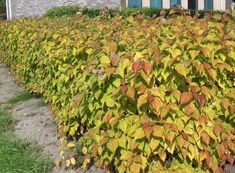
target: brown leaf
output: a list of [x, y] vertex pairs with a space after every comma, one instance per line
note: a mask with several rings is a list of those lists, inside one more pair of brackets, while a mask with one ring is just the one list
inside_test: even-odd
[[209, 93], [210, 89], [204, 86], [201, 87], [201, 92], [205, 95], [207, 95]]
[[221, 105], [224, 109], [228, 109], [228, 108], [230, 104], [229, 99], [224, 99], [221, 101]]
[[152, 102], [151, 100], [151, 104], [152, 108], [156, 111], [153, 111], [158, 114], [156, 115], [160, 114], [160, 110], [161, 106], [159, 100], [157, 98], [153, 98]]
[[231, 105], [230, 108], [230, 110], [231, 114], [235, 113], [235, 105]]
[[174, 140], [174, 135], [170, 133], [166, 133], [168, 134], [165, 134], [165, 138], [171, 143], [169, 144], [172, 144]]
[[125, 86], [126, 84], [126, 82], [123, 78], [121, 81], [121, 85]]
[[202, 132], [201, 137], [202, 137], [202, 141], [207, 145], [209, 145], [210, 141], [210, 137], [206, 132]]
[[178, 132], [178, 126], [172, 123], [164, 123], [164, 125], [163, 125], [166, 129], [170, 129], [176, 132]]
[[198, 92], [200, 89], [200, 87], [196, 86], [191, 86], [191, 91], [194, 93]]
[[110, 111], [108, 111], [105, 116], [105, 122], [108, 124], [109, 123], [111, 118], [112, 118], [112, 112]]
[[198, 120], [199, 120], [200, 124], [206, 124], [210, 121], [209, 120], [207, 116], [200, 116]]
[[149, 92], [147, 99], [149, 103], [150, 101], [150, 103], [154, 100], [154, 96], [150, 93]]
[[235, 143], [231, 141], [229, 141], [228, 144], [229, 144], [228, 147], [234, 154], [235, 152]]
[[127, 86], [122, 86], [121, 84], [120, 89], [122, 93], [127, 93], [125, 92], [129, 89], [128, 88]]
[[181, 133], [181, 134], [184, 140], [188, 141], [188, 134], [187, 134], [184, 132]]
[[163, 118], [168, 114], [170, 106], [169, 108], [169, 105], [165, 104], [164, 104], [161, 111], [161, 118]]
[[94, 146], [92, 150], [92, 157], [96, 157], [98, 152], [98, 147], [96, 146]]
[[126, 91], [128, 90], [128, 86], [127, 88], [125, 80], [121, 80], [120, 89], [122, 93], [126, 93]]
[[212, 163], [211, 156], [210, 152], [206, 152], [206, 162], [209, 168], [211, 167]]
[[223, 131], [223, 126], [222, 122], [218, 121], [215, 123], [214, 130], [214, 131], [217, 136], [221, 136], [220, 135]]
[[144, 64], [140, 61], [136, 62], [134, 62], [132, 66], [133, 73], [136, 75], [137, 75], [139, 71], [142, 67], [142, 64]]
[[116, 67], [116, 65], [117, 67], [120, 60], [120, 58], [116, 53], [112, 52], [111, 51], [110, 56], [111, 64]]
[[83, 94], [82, 93], [78, 93], [75, 97], [75, 102], [77, 106], [79, 106], [83, 98]]
[[191, 92], [183, 92], [181, 95], [180, 99], [180, 103], [182, 104], [186, 104], [190, 102], [192, 100], [193, 96]]
[[150, 123], [146, 122], [142, 124], [142, 127], [144, 130], [146, 136], [149, 140], [151, 134], [153, 133], [153, 128], [148, 124]]
[[195, 99], [196, 100], [199, 102], [200, 107], [203, 107], [204, 106], [206, 101], [206, 97], [203, 95], [201, 95], [194, 93], [193, 92], [193, 96]]
[[220, 158], [221, 159], [225, 153], [225, 149], [224, 145], [218, 145], [217, 148], [217, 153]]
[[196, 108], [194, 104], [192, 103], [188, 105], [184, 108], [184, 112], [188, 115], [189, 115], [193, 114]]
[[199, 100], [198, 100], [201, 107], [203, 107], [205, 105], [206, 99], [204, 95], [199, 95]]
[[153, 68], [151, 63], [149, 62], [144, 62], [143, 64], [143, 68], [144, 72], [148, 75], [152, 72], [152, 68]]
[[138, 87], [138, 91], [141, 93], [144, 93], [146, 90], [147, 89], [146, 86], [142, 85]]
[[154, 60], [157, 64], [160, 60], [160, 56], [155, 56]]

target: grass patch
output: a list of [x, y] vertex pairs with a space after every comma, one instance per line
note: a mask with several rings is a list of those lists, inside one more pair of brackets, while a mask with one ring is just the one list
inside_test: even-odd
[[1, 106], [0, 109], [0, 173], [49, 173], [53, 166], [53, 165], [52, 161], [47, 158], [41, 156], [39, 150], [36, 145], [28, 142], [23, 142], [15, 137], [13, 133], [11, 125], [12, 121], [11, 117], [7, 110], [9, 108], [5, 106]]
[[26, 91], [24, 91], [22, 92], [8, 100], [6, 103], [6, 104], [13, 105], [19, 102], [25, 101], [33, 97], [33, 95]]

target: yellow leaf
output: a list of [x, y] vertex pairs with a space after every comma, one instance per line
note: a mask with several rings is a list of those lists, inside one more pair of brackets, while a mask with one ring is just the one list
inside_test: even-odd
[[215, 70], [213, 69], [209, 69], [208, 72], [211, 78], [215, 80], [216, 80], [217, 74]]
[[85, 154], [87, 154], [87, 149], [88, 148], [84, 147], [82, 149], [83, 154], [87, 155]]
[[100, 58], [100, 62], [102, 65], [106, 64], [110, 64], [111, 62], [109, 57], [105, 55], [104, 55]]
[[73, 143], [68, 143], [67, 146], [69, 148], [75, 148], [77, 146]]
[[182, 51], [179, 49], [174, 49], [171, 53], [173, 58], [175, 58], [182, 54]]
[[130, 160], [128, 159], [132, 158], [133, 154], [131, 151], [124, 151], [124, 153], [122, 155], [120, 159], [123, 160]]
[[55, 163], [56, 167], [60, 168], [62, 165], [62, 161], [60, 160], [56, 160]]
[[157, 148], [160, 142], [160, 141], [155, 139], [151, 139], [150, 144], [149, 142], [150, 149], [151, 147], [152, 152]]
[[199, 55], [200, 51], [196, 50], [190, 50], [189, 53], [192, 59], [194, 59]]
[[85, 169], [90, 162], [90, 159], [88, 158], [86, 158], [83, 162], [82, 168]]
[[186, 77], [188, 73], [188, 68], [187, 70], [183, 64], [176, 64], [175, 68], [177, 72], [185, 77]]
[[162, 161], [165, 161], [166, 157], [166, 153], [163, 151], [159, 153], [159, 156]]
[[74, 165], [76, 164], [76, 162], [74, 158], [72, 157], [70, 160], [71, 164]]
[[69, 167], [70, 165], [70, 160], [66, 160], [66, 167]]

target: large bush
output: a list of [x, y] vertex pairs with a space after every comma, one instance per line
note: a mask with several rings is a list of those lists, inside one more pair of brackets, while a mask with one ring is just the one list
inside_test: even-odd
[[4, 0], [0, 0], [0, 21], [2, 19], [6, 19], [6, 5]]
[[138, 15], [127, 19], [117, 16], [108, 20], [102, 16], [92, 19], [83, 16], [67, 18], [43, 19], [24, 19], [1, 23], [0, 38], [0, 58], [25, 85], [30, 91], [42, 94], [46, 101], [50, 104], [55, 117], [59, 122], [60, 135], [66, 139], [73, 139], [82, 143], [85, 156], [84, 165], [93, 157], [97, 165], [113, 171], [124, 172], [177, 171], [187, 170], [194, 171], [199, 169], [214, 172], [221, 172], [224, 163], [234, 164], [235, 148], [235, 54], [235, 23], [223, 15], [208, 16], [204, 19], [199, 19], [188, 16], [177, 16], [164, 20], [160, 18], [152, 19]]
[[[78, 13], [82, 13], [82, 14], [93, 18], [98, 16], [102, 14], [104, 11], [103, 9], [95, 8], [84, 8], [77, 6], [62, 6], [60, 7], [55, 7], [48, 10], [44, 15], [44, 17], [48, 17], [53, 18], [51, 17], [71, 16], [75, 15]], [[140, 13], [150, 17], [157, 17], [161, 16], [161, 12], [165, 12], [165, 17], [168, 17], [169, 13], [171, 9], [148, 8], [114, 8], [112, 9], [106, 9], [105, 13], [110, 15], [111, 17], [119, 15], [123, 17], [124, 18], [131, 16], [135, 16]], [[207, 14], [222, 14], [225, 12], [221, 11], [201, 10], [185, 10], [185, 13], [189, 13], [192, 17], [193, 16], [197, 13], [198, 14], [198, 18], [203, 18]]]

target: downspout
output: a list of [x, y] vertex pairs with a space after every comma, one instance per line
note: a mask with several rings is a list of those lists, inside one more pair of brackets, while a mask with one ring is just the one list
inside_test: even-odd
[[7, 19], [9, 19], [9, 9], [8, 0], [6, 0], [6, 9]]
[[12, 18], [12, 7], [11, 0], [9, 0], [9, 15], [10, 21]]

